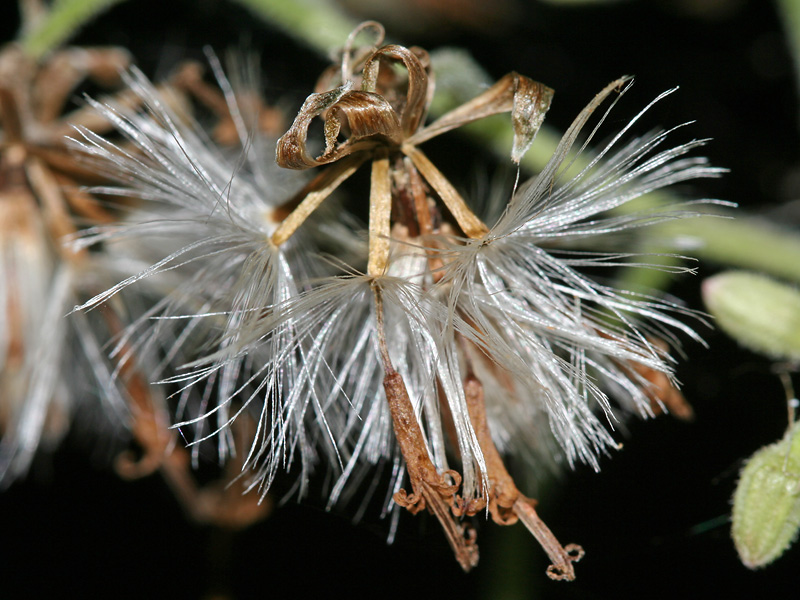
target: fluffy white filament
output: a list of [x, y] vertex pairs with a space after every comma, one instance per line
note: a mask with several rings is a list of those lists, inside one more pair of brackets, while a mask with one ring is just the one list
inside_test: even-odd
[[[483, 238], [468, 240], [436, 234], [414, 244], [393, 243], [388, 272], [376, 280], [359, 273], [366, 260], [344, 267], [364, 232], [342, 228], [343, 218], [314, 215], [279, 249], [270, 243], [273, 209], [290, 196], [293, 184], [256, 150], [266, 145], [257, 134], [242, 131], [245, 159], [224, 156], [197, 130], [181, 121], [140, 73], [133, 71], [127, 81], [146, 109], [134, 112], [91, 102], [120, 131], [134, 150], [82, 130], [74, 145], [120, 184], [94, 192], [138, 198], [121, 224], [89, 231], [77, 243], [85, 246], [102, 243], [121, 280], [77, 308], [90, 309], [135, 285], [140, 291], [128, 302], [141, 307], [118, 345], [137, 355], [156, 353], [151, 377], [178, 388], [178, 428], [196, 427], [195, 443], [228, 431], [231, 421], [245, 413], [258, 423], [245, 464], [256, 473], [252, 484], [266, 492], [279, 472], [300, 461], [299, 491], [303, 493], [312, 468], [324, 460], [338, 472], [329, 501], [336, 502], [363, 479], [372, 465], [388, 461], [399, 478], [403, 469], [384, 392], [373, 291], [379, 285], [383, 302], [386, 341], [392, 363], [404, 379], [431, 458], [440, 471], [446, 470], [455, 446], [463, 475], [462, 496], [476, 498], [486, 489], [486, 468], [464, 400], [463, 381], [467, 362], [483, 383], [491, 429], [502, 451], [524, 455], [563, 451], [569, 462], [582, 461], [597, 467], [597, 455], [616, 444], [608, 428], [615, 418], [610, 389], [624, 408], [648, 413], [647, 382], [631, 368], [632, 362], [672, 376], [671, 358], [648, 338], [651, 333], [672, 340], [671, 329], [697, 337], [677, 316], [680, 306], [655, 298], [624, 293], [592, 280], [577, 269], [630, 263], [631, 254], [588, 252], [593, 239], [689, 214], [683, 209], [649, 213], [613, 212], [642, 195], [688, 179], [719, 175], [702, 159], [686, 157], [701, 141], [663, 149], [670, 131], [660, 131], [622, 144], [621, 137], [642, 117], [643, 110], [575, 176], [564, 177], [575, 141], [596, 108], [613, 90], [609, 86], [578, 116], [543, 172], [518, 188], [498, 220]], [[322, 239], [334, 260], [322, 258], [316, 244]], [[444, 407], [452, 420], [453, 439], [446, 433]], [[432, 254], [442, 260], [435, 274], [429, 264]], [[239, 114], [231, 91], [226, 88], [234, 116]]]

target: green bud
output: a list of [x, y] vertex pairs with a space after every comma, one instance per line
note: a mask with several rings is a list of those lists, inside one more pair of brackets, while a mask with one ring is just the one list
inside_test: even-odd
[[794, 541], [800, 528], [800, 421], [789, 429], [783, 439], [756, 452], [743, 468], [733, 500], [732, 536], [742, 562], [748, 567], [753, 569], [765, 566], [780, 557]]
[[720, 328], [743, 345], [753, 350], [777, 359], [800, 360], [800, 292], [795, 288], [778, 282], [766, 276], [747, 272], [731, 271], [706, 279], [703, 284], [703, 297], [707, 308], [716, 319]]

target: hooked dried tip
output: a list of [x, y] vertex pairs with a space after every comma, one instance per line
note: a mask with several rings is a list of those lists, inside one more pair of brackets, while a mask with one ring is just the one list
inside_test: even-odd
[[583, 548], [576, 544], [569, 544], [564, 548], [552, 532], [538, 515], [535, 509], [536, 501], [522, 495], [504, 465], [501, 457], [491, 438], [486, 415], [483, 386], [474, 374], [469, 373], [464, 384], [464, 389], [470, 418], [485, 459], [490, 489], [488, 491], [489, 511], [493, 521], [501, 525], [512, 525], [519, 521], [530, 531], [545, 551], [552, 563], [547, 570], [547, 574], [550, 579], [572, 581], [575, 577], [573, 563], [579, 561], [584, 555]]

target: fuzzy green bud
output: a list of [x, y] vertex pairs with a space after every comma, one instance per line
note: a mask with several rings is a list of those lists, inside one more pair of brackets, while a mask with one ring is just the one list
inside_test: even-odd
[[756, 452], [742, 469], [739, 482], [733, 498], [732, 534], [735, 545], [742, 561], [746, 566], [753, 569], [765, 566], [780, 557], [796, 539], [800, 525], [800, 421], [789, 429], [783, 439]]
[[707, 308], [716, 319], [720, 328], [744, 346], [773, 358], [796, 361], [800, 359], [800, 292], [794, 287], [780, 283], [764, 275], [738, 271], [731, 271], [706, 279], [703, 284], [703, 297]]

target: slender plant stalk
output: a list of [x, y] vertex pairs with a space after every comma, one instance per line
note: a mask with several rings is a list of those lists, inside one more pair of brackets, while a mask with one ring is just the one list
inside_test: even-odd
[[332, 2], [324, 0], [237, 0], [238, 3], [248, 8], [270, 24], [278, 27], [307, 46], [327, 56], [332, 49], [339, 47], [352, 31], [358, 26], [358, 22], [351, 18]]
[[800, 3], [796, 0], [778, 0], [776, 3], [778, 11], [782, 21], [785, 34], [788, 41], [789, 49], [792, 56], [795, 69], [795, 84], [800, 90]]
[[728, 265], [750, 269], [766, 273], [795, 282], [800, 282], [800, 236], [794, 231], [756, 217], [747, 217], [734, 219], [702, 218], [686, 221], [679, 226], [673, 222], [662, 226], [665, 231], [693, 237], [703, 242], [703, 246], [692, 251], [697, 257]]
[[26, 52], [34, 58], [40, 58], [72, 37], [80, 27], [101, 13], [122, 0], [57, 0], [53, 5], [49, 14], [39, 23], [34, 28], [23, 34], [21, 42]]
[[[650, 228], [650, 234], [657, 239], [674, 239], [685, 240], [690, 247], [689, 253], [695, 257], [722, 265], [751, 270], [774, 276], [791, 282], [800, 283], [800, 237], [797, 232], [760, 218], [751, 216], [741, 216], [732, 210], [718, 210], [706, 217], [664, 223]], [[666, 271], [644, 268], [626, 269], [617, 284], [629, 289], [665, 289], [673, 276]], [[649, 263], [673, 267], [681, 262], [677, 257], [666, 255], [648, 257]], [[639, 251], [655, 254], [675, 251], [657, 243], [642, 246]]]

